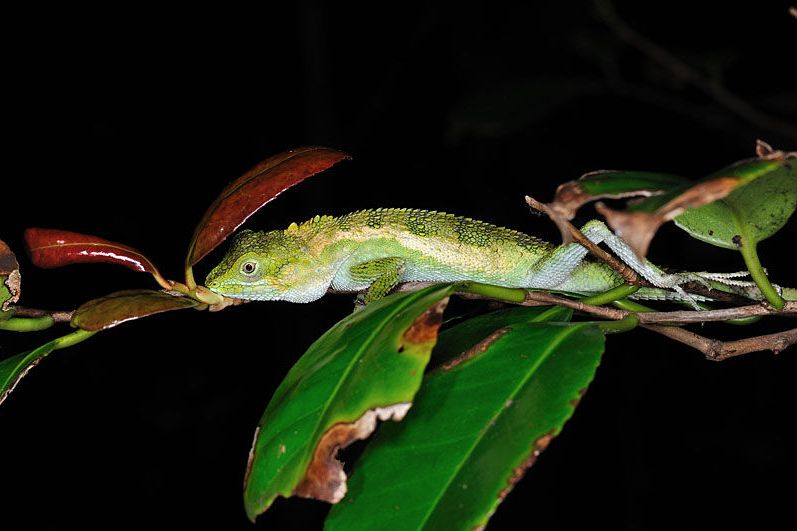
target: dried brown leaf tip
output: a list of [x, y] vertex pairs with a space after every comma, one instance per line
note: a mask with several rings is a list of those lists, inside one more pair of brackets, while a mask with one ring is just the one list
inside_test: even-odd
[[783, 161], [792, 158], [797, 158], [797, 152], [794, 151], [790, 152], [785, 152], [781, 150], [776, 150], [769, 144], [763, 140], [757, 139], [755, 152], [757, 157], [763, 160], [772, 160]]
[[647, 253], [651, 240], [660, 226], [664, 223], [670, 221], [688, 209], [698, 207], [721, 199], [729, 194], [738, 183], [738, 179], [731, 177], [720, 177], [696, 184], [672, 199], [652, 213], [642, 212], [630, 212], [614, 210], [601, 203], [596, 204], [596, 210], [605, 217], [609, 226], [628, 243], [640, 258], [644, 258]]
[[324, 434], [316, 447], [312, 460], [301, 483], [294, 489], [294, 495], [321, 500], [331, 503], [337, 503], [345, 496], [347, 489], [346, 482], [347, 476], [343, 469], [343, 465], [336, 457], [338, 451], [346, 447], [355, 441], [364, 439], [371, 435], [376, 428], [377, 420], [383, 421], [390, 420], [401, 421], [411, 406], [411, 403], [400, 403], [394, 405], [372, 409], [368, 411], [355, 421], [351, 423], [339, 423], [333, 426]]
[[[0, 310], [4, 311], [8, 310], [10, 305], [18, 302], [20, 294], [21, 284], [21, 280], [18, 263], [14, 254], [5, 242], [0, 240], [0, 282], [5, 287], [0, 292], [0, 296], [4, 296], [0, 301]], [[1, 293], [7, 290], [8, 294]]]

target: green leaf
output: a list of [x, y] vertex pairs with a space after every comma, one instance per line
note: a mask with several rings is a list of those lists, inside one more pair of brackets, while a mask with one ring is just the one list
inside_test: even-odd
[[689, 186], [689, 181], [682, 177], [670, 174], [635, 171], [602, 170], [585, 174], [578, 179], [561, 184], [557, 189], [554, 200], [550, 205], [554, 213], [562, 215], [569, 220], [573, 218], [580, 207], [589, 202], [607, 198], [611, 199], [658, 196], [666, 194], [670, 191]]
[[613, 171], [599, 171], [586, 174], [572, 183], [577, 183], [583, 192], [596, 197], [622, 197], [630, 195], [643, 195], [647, 193], [654, 193], [668, 191], [687, 184], [690, 180], [676, 175], [650, 172], [632, 171]]
[[98, 331], [116, 326], [124, 322], [163, 312], [190, 308], [200, 306], [199, 302], [193, 299], [152, 290], [128, 290], [113, 293], [107, 296], [89, 301], [76, 310], [71, 321], [72, 326], [91, 331]]
[[14, 389], [19, 381], [36, 365], [46, 356], [52, 352], [55, 348], [55, 341], [51, 341], [33, 350], [0, 361], [0, 405]]
[[335, 455], [338, 450], [355, 440], [367, 437], [375, 426], [376, 418], [401, 420], [420, 385], [434, 343], [447, 299], [456, 289], [451, 285], [436, 285], [416, 292], [393, 294], [369, 305], [342, 320], [315, 342], [289, 372], [273, 396], [259, 424], [247, 469], [244, 497], [247, 514], [253, 519], [268, 508], [277, 496], [298, 495], [335, 502], [346, 492], [346, 477]]
[[327, 520], [327, 530], [471, 529], [484, 526], [498, 505], [572, 414], [580, 397], [593, 377], [603, 352], [604, 338], [593, 324], [529, 323], [508, 327], [488, 345], [463, 357], [459, 365], [429, 373], [404, 423], [384, 425], [355, 466], [346, 498], [332, 509]]
[[746, 238], [750, 244], [755, 244], [771, 236], [783, 227], [797, 206], [797, 167], [778, 160], [752, 160], [742, 162], [718, 172], [712, 177], [721, 176], [740, 177], [743, 183], [723, 199], [700, 207], [688, 210], [675, 219], [675, 224], [695, 238], [720, 247], [735, 249], [739, 247], [740, 236]]
[[456, 358], [497, 330], [520, 323], [556, 321], [569, 322], [572, 316], [572, 310], [560, 306], [544, 307], [536, 307], [516, 306], [487, 313], [466, 320], [440, 333], [438, 342], [433, 351], [434, 360], [444, 362]]
[[92, 336], [93, 332], [79, 330], [51, 341], [33, 350], [0, 361], [0, 404], [8, 397], [22, 378], [45, 357], [55, 350], [68, 347], [80, 342]]

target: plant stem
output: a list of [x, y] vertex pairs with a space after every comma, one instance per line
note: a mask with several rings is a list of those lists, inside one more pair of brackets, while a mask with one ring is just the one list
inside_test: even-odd
[[458, 289], [459, 291], [484, 297], [503, 301], [518, 304], [524, 302], [526, 298], [527, 290], [518, 288], [509, 288], [471, 282], [465, 282], [460, 285]]
[[778, 310], [783, 309], [785, 302], [770, 282], [760, 262], [758, 257], [755, 243], [749, 244], [749, 238], [743, 237], [740, 251], [750, 274], [753, 280], [771, 306]]
[[639, 324], [639, 319], [635, 314], [631, 314], [622, 319], [613, 321], [598, 321], [594, 323], [605, 333], [617, 333], [626, 332], [635, 329]]
[[44, 330], [51, 327], [56, 321], [48, 315], [44, 315], [46, 316], [27, 318], [20, 318], [12, 317], [12, 318], [0, 321], [0, 330], [5, 330], [19, 332], [28, 332]]
[[95, 334], [95, 331], [78, 330], [76, 331], [58, 338], [54, 340], [55, 346], [55, 350], [70, 347], [87, 339]]
[[197, 286], [193, 273], [192, 266], [187, 265], [185, 272], [185, 283], [189, 290], [194, 290]]
[[762, 316], [748, 316], [750, 317], [745, 317], [733, 319], [730, 319], [724, 322], [728, 324], [740, 326], [749, 325], [758, 322], [762, 319]]
[[617, 308], [627, 311], [637, 313], [652, 312], [656, 311], [656, 310], [633, 301], [626, 299], [621, 299], [619, 300], [615, 300], [612, 304]]
[[158, 284], [164, 289], [168, 290], [172, 289], [171, 284], [168, 280], [166, 280], [156, 269], [152, 274], [152, 275]]
[[581, 299], [581, 302], [598, 306], [610, 303], [626, 297], [634, 293], [640, 289], [641, 286], [629, 284], [622, 284], [605, 292], [594, 295]]

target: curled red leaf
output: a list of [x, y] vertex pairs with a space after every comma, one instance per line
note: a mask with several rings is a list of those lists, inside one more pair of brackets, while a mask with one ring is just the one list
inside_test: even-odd
[[346, 153], [331, 148], [311, 146], [299, 148], [281, 153], [263, 161], [226, 187], [205, 213], [198, 225], [191, 242], [186, 260], [186, 266], [190, 267], [198, 262], [220, 244], [253, 214], [284, 191], [301, 182], [305, 179], [330, 167], [339, 161], [350, 158]]
[[43, 268], [54, 268], [76, 263], [94, 263], [99, 262], [116, 264], [124, 266], [135, 271], [146, 272], [159, 276], [156, 268], [141, 252], [131, 247], [90, 235], [56, 229], [30, 228], [24, 232], [25, 243], [32, 262], [37, 266]]

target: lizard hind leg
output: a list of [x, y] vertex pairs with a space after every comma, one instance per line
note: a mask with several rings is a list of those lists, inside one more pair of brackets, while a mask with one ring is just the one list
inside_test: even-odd
[[596, 244], [603, 242], [626, 264], [656, 287], [674, 290], [687, 299], [690, 299], [679, 286], [690, 281], [694, 281], [706, 284], [707, 280], [695, 273], [667, 273], [645, 259], [640, 259], [629, 245], [620, 237], [615, 234], [602, 222], [598, 220], [591, 220], [580, 229], [583, 234]]
[[367, 282], [371, 284], [359, 299], [364, 305], [380, 299], [389, 293], [400, 281], [406, 267], [406, 260], [396, 257], [386, 257], [371, 260], [354, 265], [349, 270], [353, 280]]

